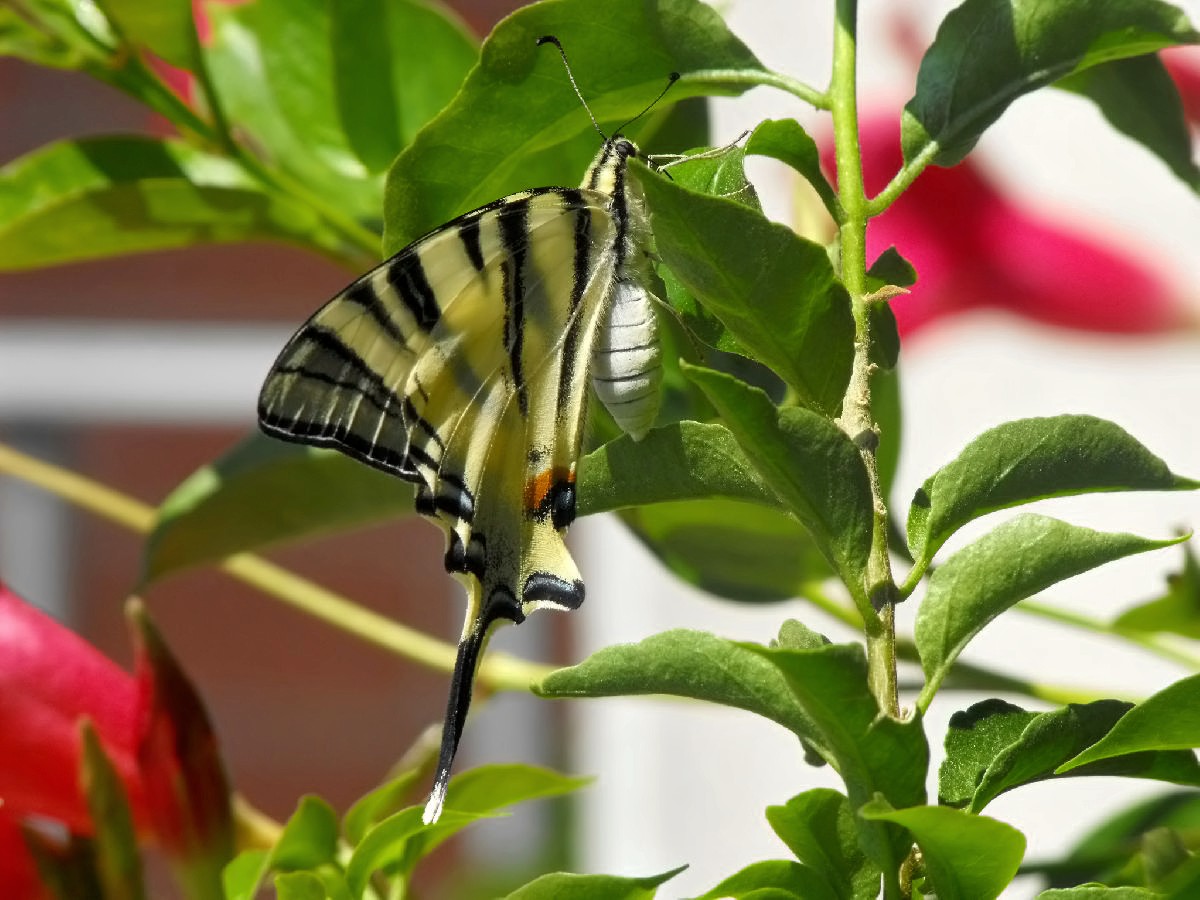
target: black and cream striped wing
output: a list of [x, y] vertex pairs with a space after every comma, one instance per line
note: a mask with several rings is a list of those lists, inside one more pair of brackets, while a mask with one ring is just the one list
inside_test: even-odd
[[289, 440], [331, 447], [418, 484], [417, 509], [443, 526], [447, 536], [445, 567], [467, 587], [468, 606], [450, 698], [435, 794], [443, 790], [468, 706], [475, 664], [492, 624], [502, 619], [520, 622], [530, 610], [544, 606], [575, 608], [583, 599], [583, 583], [562, 539], [575, 511], [575, 470], [582, 435], [590, 348], [612, 287], [618, 237], [609, 194], [587, 189], [548, 188], [519, 193], [469, 213], [425, 236], [353, 283], [319, 310], [285, 346], [263, 386], [259, 406], [260, 424], [267, 433]]

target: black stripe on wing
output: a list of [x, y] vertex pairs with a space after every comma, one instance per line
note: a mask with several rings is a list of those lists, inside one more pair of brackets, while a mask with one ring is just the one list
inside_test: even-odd
[[[363, 462], [410, 481], [418, 478], [407, 453], [410, 423], [403, 414], [401, 400], [363, 360], [333, 332], [313, 327], [298, 333], [284, 350], [260, 396], [258, 414], [260, 425], [268, 434], [290, 441], [338, 449]], [[328, 398], [343, 393], [371, 406], [380, 422], [374, 439], [355, 432], [354, 417], [336, 414], [345, 406]], [[297, 395], [303, 398], [294, 413], [287, 410]], [[291, 378], [298, 380], [296, 388], [285, 388]], [[399, 438], [395, 440], [379, 440], [385, 435]], [[309, 412], [323, 414], [309, 417]]]

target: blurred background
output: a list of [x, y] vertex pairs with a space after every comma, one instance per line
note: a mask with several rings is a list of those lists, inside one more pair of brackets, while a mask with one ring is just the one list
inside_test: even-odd
[[[947, 296], [975, 296], [970, 308], [909, 314], [902, 363], [904, 449], [895, 492], [902, 511], [919, 483], [982, 429], [1014, 417], [1081, 411], [1114, 419], [1185, 476], [1200, 477], [1200, 421], [1195, 414], [1200, 355], [1194, 322], [1200, 303], [1200, 203], [1153, 155], [1110, 130], [1090, 103], [1059, 91], [1042, 91], [1015, 104], [969, 158], [983, 191], [965, 211], [948, 202], [974, 185], [951, 185], [934, 206], [948, 234], [990, 197], [1011, 211], [1009, 234], [1031, 228], [1029, 243], [956, 248], [967, 274], [946, 275]], [[354, 274], [285, 246], [204, 247], [0, 276], [0, 440], [156, 504], [183, 478], [230, 447], [252, 427], [257, 389], [274, 355], [295, 326]], [[549, 864], [620, 874], [647, 874], [690, 863], [663, 896], [695, 895], [744, 864], [784, 853], [761, 810], [832, 777], [804, 765], [793, 737], [746, 714], [651, 699], [556, 703], [504, 694], [474, 710], [458, 768], [488, 761], [538, 761], [599, 779], [567, 812], [534, 803], [509, 819], [482, 824], [442, 850], [437, 870], [423, 874], [424, 897], [467, 897], [464, 883], [486, 869], [510, 869], [516, 882]], [[301, 793], [318, 792], [341, 810], [376, 782], [445, 706], [446, 679], [333, 632], [214, 572], [196, 571], [175, 577], [150, 591], [150, 610], [210, 705], [237, 788], [272, 816], [287, 817]], [[837, 639], [852, 637], [803, 603], [734, 606], [678, 584], [614, 519], [580, 521], [572, 533], [590, 598], [580, 614], [538, 616], [498, 635], [494, 646], [546, 661], [569, 663], [602, 646], [679, 626], [767, 642], [784, 618], [795, 617]], [[130, 660], [121, 607], [138, 574], [140, 538], [13, 481], [0, 478], [0, 577], [126, 664]], [[278, 561], [358, 601], [449, 640], [458, 634], [462, 615], [459, 591], [441, 570], [441, 535], [424, 521], [409, 519], [270, 554]], [[1015, 613], [988, 627], [966, 659], [1029, 678], [1147, 694], [1184, 673], [1141, 652]], [[89, 78], [1, 59], [0, 165], [57, 137], [161, 128], [141, 106]], [[912, 91], [919, 55], [950, 3], [863, 1], [861, 110], [891, 122]], [[720, 5], [734, 30], [767, 65], [822, 87], [827, 80], [833, 4], [811, 0], [734, 0]], [[1032, 859], [1063, 851], [1102, 815], [1132, 801], [1136, 786], [1081, 779], [1038, 785], [999, 799], [989, 812], [1027, 831]], [[1116, 563], [1055, 589], [1048, 601], [1104, 618], [1156, 594], [1182, 557], [1174, 549]], [[1052, 501], [1054, 514], [1091, 527], [1160, 536], [1200, 524], [1200, 499], [1187, 493]], [[1070, 299], [1105, 297], [1112, 284], [1051, 278], [1063, 260], [1032, 258], [1058, 234], [1103, 251], [1118, 247], [1145, 315], [1115, 296], [1102, 328]], [[739, 99], [712, 102], [713, 141], [722, 144], [765, 117], [794, 116], [820, 136], [828, 122], [785, 95], [760, 88]], [[751, 173], [770, 215], [806, 225], [804, 190], [784, 171], [757, 159]], [[1030, 318], [1005, 270], [1048, 269], [1037, 290], [1068, 298]], [[481, 36], [516, 3], [457, 0], [451, 4]], [[979, 698], [947, 693], [931, 710], [930, 735], [940, 735], [950, 714]], [[945, 554], [995, 523], [986, 519], [956, 538]], [[1178, 4], [1200, 22], [1200, 0]], [[902, 625], [912, 623], [912, 602], [900, 611]]]

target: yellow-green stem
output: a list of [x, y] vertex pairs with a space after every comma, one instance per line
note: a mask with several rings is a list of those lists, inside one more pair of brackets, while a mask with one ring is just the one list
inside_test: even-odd
[[[243, 553], [228, 557], [217, 564], [219, 569], [304, 613], [367, 642], [431, 668], [447, 672], [453, 671], [457, 648], [372, 611], [264, 559], [253, 554]], [[155, 525], [155, 509], [108, 487], [0, 444], [0, 474], [9, 474], [127, 528], [145, 534]], [[555, 668], [529, 662], [507, 654], [491, 653], [480, 665], [476, 683], [488, 690], [526, 690]]]
[[863, 611], [871, 687], [883, 710], [894, 716], [899, 716], [896, 671], [894, 609], [897, 594], [891, 572], [887, 546], [887, 511], [880, 486], [876, 458], [877, 432], [871, 409], [870, 312], [866, 279], [866, 228], [868, 213], [859, 147], [856, 95], [856, 0], [838, 0], [835, 26], [833, 68], [830, 86], [830, 97], [834, 128], [839, 198], [845, 217], [839, 225], [841, 275], [851, 299], [855, 328], [854, 364], [838, 424], [860, 448], [871, 486], [873, 511], [872, 544], [863, 586], [851, 594], [864, 594], [871, 606]]

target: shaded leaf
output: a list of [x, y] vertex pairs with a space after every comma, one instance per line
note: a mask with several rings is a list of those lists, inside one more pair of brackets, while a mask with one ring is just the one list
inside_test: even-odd
[[1192, 142], [1178, 89], [1157, 55], [1148, 54], [1095, 66], [1061, 80], [1055, 86], [1084, 96], [1093, 101], [1113, 127], [1155, 153], [1178, 178], [1195, 190], [1200, 190], [1200, 169], [1192, 159]]
[[685, 365], [684, 372], [701, 388], [733, 432], [749, 459], [797, 518], [808, 527], [816, 543], [853, 592], [865, 596], [865, 571], [871, 545], [872, 509], [868, 477], [858, 448], [832, 421], [812, 411], [795, 406], [779, 410], [762, 391], [732, 377], [711, 370]]
[[907, 103], [902, 122], [902, 141], [905, 161], [931, 152], [936, 165], [953, 166], [971, 150], [982, 133], [1018, 97], [1079, 71], [1118, 59], [1143, 55], [1175, 44], [1200, 40], [1182, 11], [1159, 0], [1109, 0], [1102, 5], [1086, 0], [1057, 0], [1053, 3], [1013, 3], [1009, 0], [967, 0], [945, 17], [920, 66], [915, 96]]
[[186, 478], [160, 505], [154, 526], [144, 546], [142, 581], [149, 582], [189, 566], [214, 562], [234, 553], [257, 549], [277, 542], [299, 539], [413, 512], [413, 489], [409, 484], [359, 463], [338, 452], [282, 442], [254, 433], [219, 459]]
[[766, 506], [723, 499], [712, 499], [660, 503], [623, 510], [620, 518], [659, 560], [677, 577], [707, 592], [739, 602], [767, 602], [790, 599], [803, 593], [806, 585], [817, 584], [833, 576], [834, 572], [807, 530], [789, 514]]
[[1185, 539], [1152, 540], [1128, 534], [1098, 532], [1039, 515], [1024, 514], [1006, 522], [951, 556], [931, 577], [928, 591], [917, 612], [914, 637], [927, 680], [917, 705], [925, 710], [957, 656], [980, 630], [1008, 608], [1058, 582], [1122, 557], [1168, 546]]
[[443, 7], [416, 0], [344, 0], [330, 5], [334, 85], [340, 119], [350, 145], [369, 171], [382, 172], [413, 139], [416, 133], [451, 101], [478, 55], [476, 44], [468, 30]]
[[915, 495], [908, 517], [908, 543], [918, 560], [929, 561], [947, 538], [964, 524], [987, 513], [1044, 498], [1091, 492], [1195, 489], [1197, 482], [1174, 475], [1164, 462], [1116, 424], [1086, 415], [1065, 415], [1054, 417], [1017, 420], [989, 429], [966, 446], [957, 458], [929, 477]]

